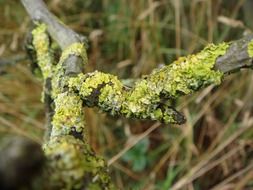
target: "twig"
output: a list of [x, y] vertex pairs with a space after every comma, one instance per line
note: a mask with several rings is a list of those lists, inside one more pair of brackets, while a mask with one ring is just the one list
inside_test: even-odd
[[17, 63], [18, 62], [19, 62], [23, 61], [27, 59], [27, 56], [23, 54], [18, 54], [20, 55], [16, 55], [8, 58], [1, 58], [0, 61], [0, 68], [3, 67], [13, 65]]
[[218, 58], [217, 59], [215, 65], [215, 69], [222, 71], [224, 73], [229, 73], [237, 71], [242, 68], [253, 68], [253, 61], [252, 57], [249, 57], [248, 52], [248, 44], [252, 41], [253, 37], [253, 35], [251, 34], [239, 40], [232, 42], [229, 48], [226, 53]]
[[33, 21], [38, 21], [46, 24], [48, 28], [47, 28], [49, 33], [55, 41], [59, 44], [62, 49], [64, 49], [73, 43], [79, 42], [84, 43], [86, 40], [86, 38], [78, 34], [60, 22], [47, 8], [45, 4], [42, 0], [21, 0], [22, 3], [26, 9]]

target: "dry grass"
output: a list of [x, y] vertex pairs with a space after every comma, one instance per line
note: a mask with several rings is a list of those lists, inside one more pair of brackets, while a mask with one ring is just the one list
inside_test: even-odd
[[[249, 189], [253, 188], [252, 160], [253, 156], [253, 86], [253, 71], [244, 71], [227, 77], [219, 88], [211, 86], [193, 95], [185, 97], [173, 102], [187, 116], [187, 123], [182, 126], [167, 126], [145, 121], [127, 120], [123, 118], [113, 118], [102, 113], [95, 109], [86, 109], [86, 115], [90, 136], [90, 141], [94, 149], [109, 160], [112, 175], [117, 186], [122, 189], [180, 189], [193, 190], [212, 189]], [[246, 5], [243, 10], [244, 1], [214, 0], [170, 0], [122, 0], [118, 1], [108, 0], [82, 0], [69, 1], [49, 0], [48, 4], [53, 12], [57, 15], [68, 25], [77, 31], [89, 36], [90, 40], [88, 72], [96, 69], [116, 74], [121, 78], [139, 77], [144, 74], [148, 74], [152, 69], [162, 64], [170, 64], [176, 57], [198, 51], [209, 42], [217, 43], [240, 38], [244, 32], [250, 30], [249, 21], [242, 16], [251, 14]], [[42, 142], [44, 117], [43, 105], [40, 101], [41, 87], [41, 82], [32, 75], [26, 62], [0, 70], [0, 135], [13, 134], [23, 135], [40, 143]], [[24, 52], [22, 46], [25, 33], [29, 25], [29, 20], [22, 8], [17, 1], [0, 1], [0, 16], [1, 20], [0, 39], [0, 57], [10, 57]]]

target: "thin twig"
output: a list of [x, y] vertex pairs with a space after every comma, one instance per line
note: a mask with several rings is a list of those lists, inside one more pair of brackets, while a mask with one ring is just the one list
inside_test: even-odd
[[8, 58], [1, 58], [0, 61], [0, 67], [2, 67], [14, 65], [19, 62], [23, 61], [27, 59], [27, 56], [23, 54], [19, 54]]

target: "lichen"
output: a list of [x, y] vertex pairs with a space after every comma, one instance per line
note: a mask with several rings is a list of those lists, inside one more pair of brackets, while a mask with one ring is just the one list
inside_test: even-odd
[[49, 42], [46, 33], [46, 25], [38, 25], [38, 27], [33, 31], [34, 41], [34, 45], [37, 52], [38, 62], [43, 74], [44, 79], [49, 76], [52, 78], [51, 83], [52, 87], [51, 96], [54, 101], [54, 114], [52, 120], [52, 129], [50, 135], [49, 141], [44, 144], [44, 149], [48, 162], [48, 166], [45, 171], [49, 181], [48, 185], [50, 189], [60, 189], [64, 190], [79, 189], [89, 189], [93, 190], [98, 189], [106, 189], [108, 190], [115, 189], [108, 173], [106, 164], [104, 160], [96, 155], [91, 149], [87, 142], [84, 114], [82, 109], [83, 105], [83, 101], [80, 99], [79, 95], [67, 88], [67, 84], [70, 78], [74, 76], [68, 76], [65, 63], [72, 64], [71, 59], [67, 59], [71, 56], [81, 57], [82, 63], [77, 66], [83, 67], [87, 62], [87, 57], [84, 45], [80, 43], [75, 43], [66, 48], [62, 53], [59, 63], [54, 68], [49, 61]]
[[84, 133], [85, 123], [82, 107], [82, 101], [79, 96], [76, 95], [71, 93], [65, 92], [64, 93], [58, 94], [58, 96], [54, 99], [55, 107], [55, 114], [54, 114], [52, 123], [53, 125], [51, 136], [67, 135], [71, 133], [72, 128], [74, 128], [77, 133]]
[[54, 76], [52, 78], [51, 82], [52, 86], [52, 90], [51, 95], [53, 98], [54, 99], [56, 99], [58, 95], [59, 94], [63, 92], [64, 92], [64, 88], [66, 85], [69, 79], [69, 77], [64, 75], [64, 68], [63, 70], [62, 65], [59, 64], [55, 67], [54, 72]]
[[109, 175], [106, 169], [107, 168], [106, 163], [102, 158], [96, 156], [87, 143], [68, 135], [52, 137], [49, 142], [44, 145], [44, 150], [48, 160], [50, 175], [49, 179], [50, 183], [49, 184], [51, 189], [58, 189], [67, 190], [78, 189], [82, 189], [86, 188], [90, 190], [97, 189], [94, 187], [99, 187], [100, 189], [104, 189], [111, 190], [115, 189], [111, 182]]
[[119, 112], [120, 108], [121, 105], [124, 100], [124, 96], [122, 94], [123, 85], [122, 84], [117, 78], [117, 77], [112, 75], [103, 73], [101, 72], [96, 71], [94, 72], [89, 74], [83, 75], [85, 74], [80, 74], [76, 77], [70, 78], [68, 85], [70, 89], [71, 88], [78, 90], [83, 99], [88, 100], [83, 102], [89, 106], [94, 106], [94, 104], [96, 104], [105, 111], [110, 111], [113, 115]]
[[80, 43], [73, 43], [64, 50], [63, 51], [59, 62], [55, 68], [54, 69], [54, 76], [52, 79], [52, 96], [55, 97], [60, 93], [64, 91], [64, 87], [66, 87], [66, 85], [70, 77], [71, 76], [66, 75], [65, 71], [64, 62], [72, 55], [74, 55], [81, 58], [83, 63], [82, 64], [83, 68], [87, 63], [88, 62], [87, 57], [86, 50], [84, 44]]
[[122, 83], [115, 76], [96, 71], [88, 74], [80, 74], [76, 77], [69, 79], [68, 83], [68, 87], [73, 89], [73, 91], [77, 91], [84, 101], [85, 104], [89, 106], [97, 106], [103, 110], [112, 114], [113, 115], [124, 115], [127, 117], [134, 117], [144, 119], [158, 120], [167, 123], [183, 123], [185, 120], [183, 116], [164, 102], [164, 99], [173, 99], [185, 94], [189, 94], [201, 88], [211, 84], [219, 85], [221, 82], [223, 74], [219, 71], [213, 69], [217, 57], [225, 54], [227, 49], [230, 46], [226, 43], [222, 43], [219, 45], [210, 44], [198, 54], [180, 58], [172, 64], [156, 70], [145, 78], [136, 82], [134, 87], [130, 90], [126, 90]]
[[[93, 190], [100, 189], [115, 189], [111, 182], [105, 161], [101, 158], [96, 156], [87, 143], [84, 115], [82, 108], [83, 105], [90, 106], [97, 106], [103, 110], [114, 115], [123, 115], [127, 117], [145, 119], [158, 120], [167, 123], [183, 123], [185, 120], [181, 114], [171, 107], [168, 100], [176, 98], [182, 95], [191, 93], [205, 86], [212, 84], [218, 85], [221, 81], [223, 74], [213, 69], [217, 57], [225, 54], [229, 45], [225, 43], [216, 46], [212, 44], [208, 46], [198, 54], [180, 58], [172, 64], [156, 70], [151, 74], [142, 79], [138, 80], [131, 89], [125, 87], [117, 77], [97, 71], [87, 74], [79, 73], [79, 70], [72, 75], [68, 75], [67, 68], [79, 68], [79, 63], [75, 67], [71, 67], [72, 60], [73, 56], [81, 58], [82, 62], [81, 66], [87, 65], [87, 57], [85, 48], [82, 43], [75, 43], [63, 50], [59, 63], [53, 68], [52, 59], [49, 49], [49, 39], [46, 33], [46, 25], [42, 24], [33, 30], [33, 44], [36, 50], [39, 65], [42, 71], [44, 79], [51, 76], [52, 88], [51, 95], [54, 101], [54, 114], [52, 124], [53, 125], [49, 141], [45, 143], [44, 150], [48, 160], [48, 166], [47, 170], [48, 174], [49, 185], [53, 189], [60, 189], [64, 190], [77, 189], [89, 189]], [[252, 41], [248, 47], [249, 56], [252, 56]]]
[[214, 65], [217, 57], [224, 55], [226, 51], [229, 46], [227, 43], [223, 43], [216, 45], [210, 44], [200, 52], [198, 54], [180, 58], [176, 61], [170, 65], [158, 70], [154, 71], [151, 75], [149, 80], [150, 82], [149, 86], [155, 84], [158, 91], [162, 90], [162, 92], [168, 94], [166, 95], [170, 97], [175, 98], [184, 94], [189, 94], [197, 90], [202, 87], [212, 84], [219, 85], [221, 81], [223, 74], [219, 71], [213, 70]]
[[252, 40], [248, 43], [248, 47], [247, 51], [250, 58], [253, 58], [253, 40]]
[[80, 74], [76, 77], [70, 78], [68, 87], [79, 94], [83, 100], [85, 105], [90, 106], [97, 106], [104, 111], [108, 112], [113, 115], [123, 115], [127, 117], [133, 117], [142, 119], [146, 119], [159, 120], [168, 123], [180, 123], [185, 118], [173, 109], [167, 106], [162, 106], [160, 102], [158, 102], [159, 98], [152, 95], [148, 97], [146, 95], [152, 93], [147, 85], [147, 81], [143, 80], [139, 83], [130, 91], [126, 90], [122, 83], [115, 76], [96, 71], [93, 73], [85, 74]]
[[38, 25], [32, 32], [33, 37], [33, 41], [32, 42], [35, 49], [36, 49], [37, 59], [38, 64], [42, 72], [43, 78], [45, 79], [52, 76], [53, 64], [52, 65], [53, 61], [52, 56], [50, 52], [50, 47], [49, 38], [46, 30], [47, 28], [45, 24], [38, 24]]
[[72, 44], [65, 49], [63, 51], [59, 62], [60, 66], [70, 55], [73, 55], [81, 57], [83, 61], [83, 65], [85, 66], [87, 64], [88, 60], [86, 51], [85, 47], [83, 43], [74, 43]]

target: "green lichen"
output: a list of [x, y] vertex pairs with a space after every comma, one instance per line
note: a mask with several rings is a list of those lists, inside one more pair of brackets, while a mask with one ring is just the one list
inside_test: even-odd
[[222, 43], [218, 45], [209, 44], [204, 50], [195, 55], [188, 55], [190, 56], [180, 58], [176, 61], [170, 65], [158, 70], [154, 71], [149, 78], [150, 83], [149, 86], [152, 86], [153, 83], [157, 86], [154, 90], [158, 92], [161, 91], [165, 93], [170, 97], [175, 98], [184, 94], [189, 94], [197, 90], [202, 87], [212, 84], [219, 85], [222, 79], [223, 73], [213, 70], [214, 65], [217, 57], [224, 55], [226, 51], [229, 46], [227, 43]]
[[53, 68], [52, 63], [53, 61], [52, 56], [50, 52], [50, 47], [49, 38], [46, 31], [47, 28], [45, 24], [39, 24], [32, 32], [33, 37], [33, 41], [32, 42], [35, 49], [36, 49], [37, 59], [38, 64], [42, 72], [43, 78], [45, 79], [52, 76], [52, 72]]
[[51, 189], [71, 190], [74, 189], [87, 189], [92, 190], [97, 188], [94, 187], [98, 187], [101, 189], [105, 189], [110, 190], [115, 189], [111, 182], [107, 169], [106, 162], [101, 158], [96, 156], [87, 143], [68, 135], [52, 137], [49, 142], [44, 145], [44, 150], [48, 160], [50, 175], [49, 179], [50, 183], [49, 184]]
[[73, 55], [81, 57], [83, 61], [83, 63], [84, 67], [88, 62], [87, 54], [86, 51], [85, 47], [83, 43], [74, 43], [72, 44], [65, 49], [63, 50], [60, 60], [59, 64], [61, 65], [70, 55]]
[[248, 47], [247, 51], [250, 58], [253, 58], [253, 40], [252, 40], [248, 43]]
[[58, 95], [54, 100], [55, 104], [55, 114], [54, 114], [52, 123], [53, 125], [51, 136], [67, 135], [70, 134], [73, 129], [78, 133], [84, 133], [85, 123], [82, 107], [82, 101], [79, 96], [76, 95], [71, 93], [65, 92]]
[[[71, 88], [69, 90], [67, 86], [69, 79], [74, 76], [69, 76], [67, 69], [77, 68], [76, 74], [79, 68], [87, 64], [87, 57], [84, 45], [80, 43], [75, 43], [66, 48], [63, 52], [59, 62], [55, 67], [53, 67], [49, 47], [49, 39], [46, 32], [46, 25], [40, 23], [33, 31], [33, 44], [35, 48], [37, 56], [38, 64], [42, 72], [44, 79], [51, 78], [51, 82], [52, 88], [51, 93], [51, 97], [54, 101], [54, 115], [52, 119], [52, 128], [49, 141], [44, 144], [44, 150], [48, 161], [45, 170], [44, 178], [48, 180], [48, 189], [60, 189], [64, 190], [79, 189], [88, 189], [93, 190], [100, 189], [111, 190], [115, 189], [110, 178], [105, 161], [101, 158], [95, 155], [88, 144], [86, 136], [84, 114], [82, 109], [83, 103], [79, 95], [74, 93]], [[81, 64], [80, 65], [80, 59], [76, 66], [71, 64], [73, 59], [67, 59], [72, 56], [72, 55], [82, 59]]]
[[116, 76], [96, 71], [93, 73], [85, 74], [80, 74], [76, 77], [70, 78], [68, 87], [79, 94], [83, 99], [85, 104], [89, 106], [97, 106], [104, 111], [108, 112], [113, 115], [123, 115], [127, 117], [133, 117], [142, 119], [146, 119], [159, 120], [168, 123], [173, 121], [173, 123], [178, 122], [183, 119], [181, 115], [173, 109], [167, 106], [163, 106], [158, 102], [159, 98], [155, 99], [155, 96], [145, 97], [147, 93], [151, 94], [148, 90], [147, 81], [143, 80], [139, 83], [130, 91], [125, 88], [122, 83], [118, 80]]
[[55, 68], [54, 71], [54, 75], [51, 81], [52, 89], [51, 95], [55, 100], [57, 97], [59, 93], [60, 95], [60, 93], [64, 92], [64, 88], [66, 85], [69, 79], [69, 77], [65, 75], [64, 74], [64, 68], [63, 70], [62, 65], [58, 64]]
[[94, 106], [94, 104], [98, 104], [99, 107], [105, 111], [110, 111], [110, 113], [114, 115], [115, 114], [119, 112], [120, 108], [121, 105], [124, 100], [124, 96], [122, 95], [123, 87], [122, 83], [117, 79], [117, 77], [112, 75], [103, 73], [101, 72], [96, 71], [94, 72], [89, 74], [83, 75], [85, 74], [80, 74], [76, 77], [74, 77], [70, 79], [68, 84], [69, 88], [73, 88], [79, 91], [79, 93], [83, 98], [85, 100], [84, 103], [89, 106]]
[[[49, 41], [46, 31], [46, 25], [41, 24], [33, 32], [33, 44], [37, 52], [38, 62], [43, 74], [43, 78], [52, 77], [52, 90], [51, 94], [54, 101], [54, 114], [52, 124], [53, 126], [49, 141], [45, 143], [44, 148], [45, 153], [48, 159], [48, 177], [50, 189], [60, 189], [64, 190], [77, 189], [89, 189], [93, 190], [100, 189], [115, 189], [111, 182], [105, 161], [99, 157], [98, 158], [87, 143], [84, 116], [82, 108], [83, 105], [92, 106], [97, 106], [103, 110], [114, 115], [121, 115], [143, 119], [158, 120], [167, 123], [184, 123], [184, 117], [170, 106], [169, 100], [176, 98], [184, 94], [188, 94], [208, 85], [213, 84], [217, 85], [220, 84], [223, 74], [213, 69], [217, 57], [225, 54], [229, 44], [223, 43], [217, 46], [212, 44], [208, 46], [198, 54], [180, 58], [172, 64], [156, 70], [151, 74], [142, 79], [138, 80], [131, 89], [127, 88], [120, 82], [116, 76], [96, 71], [88, 74], [82, 74], [71, 76], [68, 75], [66, 70], [71, 67], [65, 67], [65, 63], [71, 64], [69, 57], [73, 55], [81, 58], [83, 65], [87, 64], [87, 57], [84, 45], [81, 43], [75, 43], [66, 48], [63, 52], [59, 62], [56, 67], [52, 68], [52, 60], [49, 49]], [[252, 41], [248, 47], [249, 56], [252, 56]]]
[[180, 58], [172, 64], [156, 70], [145, 78], [136, 82], [134, 87], [130, 90], [126, 90], [122, 83], [114, 76], [96, 71], [87, 75], [82, 74], [70, 79], [68, 83], [69, 88], [71, 88], [75, 91], [77, 91], [84, 101], [85, 104], [89, 106], [98, 106], [103, 110], [112, 114], [124, 115], [127, 117], [134, 117], [144, 119], [149, 119], [162, 121], [166, 123], [184, 123], [184, 117], [175, 110], [170, 107], [166, 102], [164, 104], [164, 99], [171, 99], [176, 98], [184, 94], [189, 94], [201, 88], [211, 84], [220, 85], [223, 74], [219, 71], [213, 69], [217, 57], [225, 54], [229, 45], [223, 42], [219, 45], [210, 44], [198, 54]]
[[205, 86], [212, 84], [218, 85], [221, 81], [223, 73], [213, 70], [214, 65], [217, 58], [218, 57], [225, 54], [229, 44], [223, 43], [216, 46], [212, 44], [208, 46], [198, 54], [180, 58], [172, 64], [156, 70], [150, 75], [136, 83], [135, 87], [128, 94], [126, 98], [126, 102], [131, 112], [137, 114], [137, 117], [151, 117], [151, 119], [157, 119], [165, 122], [166, 123], [178, 123], [177, 119], [184, 120], [179, 114], [162, 102], [163, 99], [167, 99], [176, 98], [184, 94], [189, 94]]
[[66, 87], [66, 85], [70, 77], [71, 76], [66, 75], [65, 70], [64, 63], [68, 57], [69, 58], [72, 55], [74, 55], [81, 58], [84, 66], [88, 63], [86, 51], [84, 44], [80, 43], [74, 43], [69, 46], [63, 51], [59, 62], [55, 68], [54, 69], [54, 76], [52, 79], [52, 96], [55, 97], [60, 93], [64, 91], [64, 87]]

